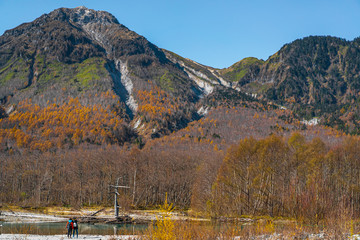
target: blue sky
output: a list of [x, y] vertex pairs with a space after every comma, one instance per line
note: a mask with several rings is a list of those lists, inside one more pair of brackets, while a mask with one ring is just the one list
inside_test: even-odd
[[245, 57], [251, 56], [266, 59], [280, 49], [283, 45], [296, 39], [312, 35], [332, 35], [350, 40], [360, 36], [360, 0], [205, 0], [90, 0], [0, 0], [0, 35], [6, 30], [15, 27], [24, 22], [30, 22], [41, 15], [60, 7], [70, 7], [85, 6], [92, 9], [109, 11], [123, 24], [132, 30], [144, 36], [150, 41], [158, 46], [206, 65], [221, 68], [229, 66]]

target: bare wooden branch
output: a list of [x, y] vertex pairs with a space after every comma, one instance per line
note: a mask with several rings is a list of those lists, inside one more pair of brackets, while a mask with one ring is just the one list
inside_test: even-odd
[[90, 216], [94, 216], [101, 212], [105, 210], [105, 208], [101, 209], [97, 211], [96, 212], [89, 215]]

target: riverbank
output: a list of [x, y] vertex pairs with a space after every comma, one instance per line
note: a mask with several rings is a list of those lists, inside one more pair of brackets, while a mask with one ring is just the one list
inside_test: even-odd
[[[7, 222], [60, 222], [64, 222], [69, 218], [75, 218], [84, 223], [102, 223], [119, 224], [126, 223], [147, 224], [157, 220], [163, 213], [157, 210], [139, 210], [123, 211], [119, 213], [119, 218], [114, 218], [114, 210], [111, 208], [103, 208], [99, 207], [95, 208], [84, 208], [78, 209], [63, 207], [30, 208], [23, 208], [15, 206], [9, 206], [0, 208], [0, 221]], [[172, 212], [170, 217], [174, 220], [193, 221], [210, 221], [210, 219], [189, 216], [182, 212]]]
[[25, 212], [19, 211], [15, 212], [5, 211], [1, 211], [0, 216], [0, 220], [4, 222], [21, 222], [25, 223], [40, 222], [65, 222], [68, 218], [60, 216], [51, 215], [38, 213], [30, 212]]

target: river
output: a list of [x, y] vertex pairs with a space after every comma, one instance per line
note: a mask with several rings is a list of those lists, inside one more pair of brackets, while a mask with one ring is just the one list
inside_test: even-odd
[[[66, 234], [66, 222], [61, 223], [55, 222], [37, 222], [31, 223], [9, 222], [0, 222], [0, 234], [25, 234], [48, 235], [55, 235]], [[142, 233], [147, 230], [148, 225], [144, 224], [79, 224], [79, 235], [137, 235]]]

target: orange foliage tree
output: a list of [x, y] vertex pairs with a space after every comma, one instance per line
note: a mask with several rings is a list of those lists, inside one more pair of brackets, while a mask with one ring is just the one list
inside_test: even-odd
[[74, 146], [84, 142], [92, 144], [115, 144], [123, 143], [130, 135], [129, 131], [124, 124], [124, 120], [117, 115], [116, 113], [104, 108], [99, 105], [87, 106], [82, 105], [77, 98], [70, 98], [68, 102], [61, 105], [55, 104], [49, 104], [47, 107], [43, 108], [36, 104], [32, 104], [30, 100], [24, 101], [19, 104], [16, 111], [8, 117], [0, 120], [0, 145], [3, 151], [12, 148], [24, 148], [34, 150], [46, 151], [53, 148], [62, 148], [68, 146]]

